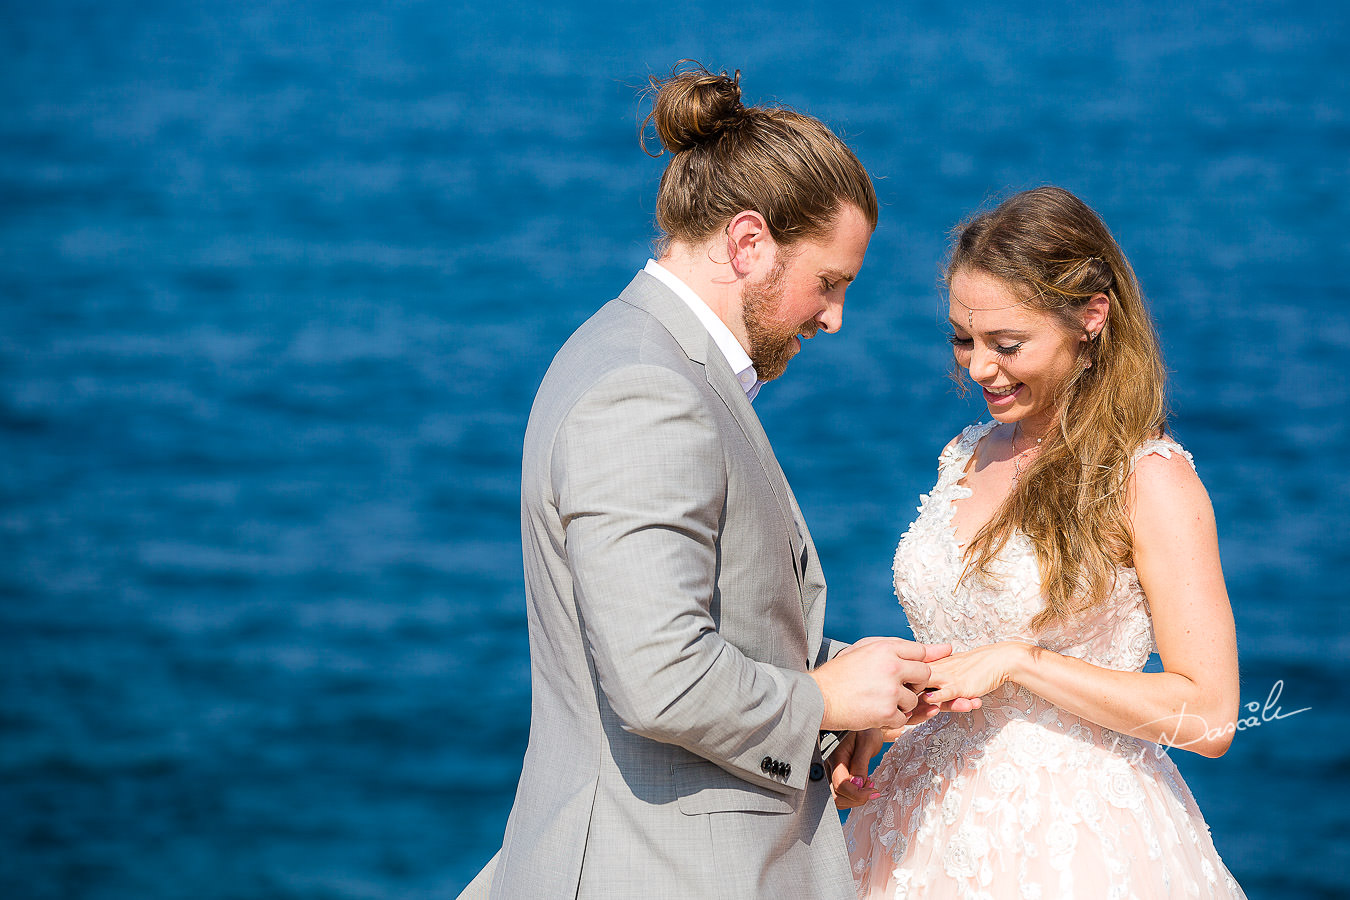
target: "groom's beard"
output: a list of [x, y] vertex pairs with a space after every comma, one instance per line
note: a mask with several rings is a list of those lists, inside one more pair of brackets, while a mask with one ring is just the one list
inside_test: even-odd
[[782, 306], [784, 273], [787, 261], [780, 255], [772, 270], [760, 281], [746, 284], [742, 290], [743, 322], [750, 345], [749, 355], [759, 381], [770, 381], [782, 375], [798, 348], [795, 338], [800, 334], [813, 336], [818, 327], [814, 320], [796, 325], [785, 324], [778, 320], [778, 313]]

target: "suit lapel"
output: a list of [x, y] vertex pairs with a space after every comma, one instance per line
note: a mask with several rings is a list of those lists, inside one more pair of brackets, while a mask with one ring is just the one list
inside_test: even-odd
[[719, 351], [717, 360], [705, 367], [710, 385], [727, 406], [755, 453], [777, 500], [785, 522], [791, 544], [794, 569], [800, 588], [804, 575], [802, 563], [804, 539], [800, 521], [794, 511], [795, 503], [785, 476], [774, 454], [761, 424], [742, 388]]
[[825, 595], [826, 585], [823, 573], [813, 540], [790, 486], [787, 489], [792, 510], [801, 532], [803, 549], [798, 555], [799, 564], [802, 570], [803, 609], [809, 625], [813, 626], [812, 634], [821, 634], [819, 629], [823, 622], [824, 605], [819, 602]]
[[[792, 494], [760, 421], [725, 358], [704, 326], [682, 301], [655, 278], [640, 271], [620, 296], [622, 300], [649, 312], [665, 326], [691, 360], [702, 365], [708, 382], [726, 406], [755, 453], [778, 503], [791, 544], [794, 570], [800, 591], [804, 579], [803, 558], [807, 538]], [[807, 598], [802, 595], [803, 613], [807, 611]]]

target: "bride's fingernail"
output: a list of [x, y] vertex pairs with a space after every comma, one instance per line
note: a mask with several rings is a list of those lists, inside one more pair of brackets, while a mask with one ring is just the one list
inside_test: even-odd
[[860, 777], [856, 776], [851, 779], [851, 783], [856, 787], [860, 788], [864, 786], [864, 779]]
[[870, 797], [870, 799], [874, 800], [879, 798], [882, 795], [878, 792], [873, 792]]

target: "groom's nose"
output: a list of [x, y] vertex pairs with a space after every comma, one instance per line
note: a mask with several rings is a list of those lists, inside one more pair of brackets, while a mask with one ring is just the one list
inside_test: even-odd
[[843, 308], [841, 303], [831, 303], [815, 318], [821, 329], [831, 334], [838, 332], [842, 328], [843, 318]]

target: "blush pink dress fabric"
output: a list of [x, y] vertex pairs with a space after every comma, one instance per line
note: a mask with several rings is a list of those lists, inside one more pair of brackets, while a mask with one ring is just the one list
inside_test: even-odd
[[[851, 812], [845, 830], [859, 897], [890, 900], [954, 898], [986, 900], [1241, 898], [1245, 896], [1219, 857], [1199, 809], [1171, 759], [1159, 745], [1111, 731], [1061, 709], [1014, 683], [984, 697], [982, 709], [966, 714], [942, 714], [909, 730], [890, 747], [872, 776], [882, 796]], [[950, 643], [958, 651], [1002, 640], [1022, 640], [1114, 670], [1141, 670], [1155, 646], [1148, 606], [1133, 569], [1122, 568], [1110, 600], [1084, 620], [1049, 634], [1033, 634], [1029, 624], [1042, 605], [1036, 560], [1030, 542], [1020, 535], [1007, 546], [995, 566], [996, 581], [959, 583], [963, 563], [952, 523], [953, 502], [971, 494], [960, 482], [979, 441], [994, 427], [993, 422], [969, 427], [941, 454], [937, 486], [923, 498], [918, 516], [900, 542], [894, 562], [896, 592], [919, 642]], [[1150, 453], [1190, 456], [1175, 442], [1163, 438], [1143, 445], [1134, 459]]]

